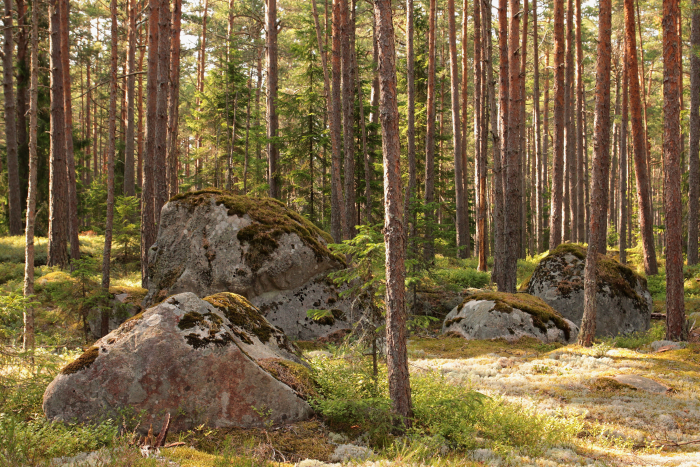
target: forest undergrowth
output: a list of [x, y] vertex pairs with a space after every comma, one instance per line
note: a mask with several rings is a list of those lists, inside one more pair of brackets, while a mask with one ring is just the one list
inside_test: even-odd
[[[188, 432], [169, 435], [168, 442], [183, 442], [181, 447], [163, 449], [159, 457], [145, 459], [131, 443], [140, 414], [123, 413], [119, 420], [105, 420], [96, 425], [46, 422], [40, 406], [44, 390], [59, 370], [93, 342], [83, 327], [100, 306], [99, 275], [102, 236], [81, 236], [83, 259], [70, 273], [41, 265], [43, 238], [38, 241], [36, 295], [28, 301], [21, 296], [24, 243], [17, 237], [0, 238], [0, 467], [21, 465], [198, 466], [326, 465], [337, 445], [349, 443], [371, 449], [371, 457], [349, 462], [370, 466], [393, 465], [522, 465], [545, 466], [570, 465], [659, 465], [691, 466], [699, 464], [700, 398], [700, 343], [690, 343], [685, 349], [654, 353], [649, 344], [664, 337], [664, 325], [655, 320], [650, 331], [598, 341], [592, 349], [531, 341], [472, 341], [439, 335], [441, 315], [429, 320], [414, 317], [409, 350], [414, 419], [411, 429], [397, 432], [386, 385], [386, 368], [381, 362], [375, 375], [365, 348], [353, 342], [336, 343], [298, 342], [314, 373], [317, 397], [311, 401], [318, 417], [308, 422], [257, 429], [210, 430], [202, 426]], [[492, 288], [488, 273], [477, 272], [475, 259], [461, 260], [439, 256], [435, 267], [417, 281], [416, 295], [459, 294], [464, 288]], [[138, 293], [140, 271], [136, 253], [125, 252], [115, 260], [113, 287]], [[21, 352], [21, 312], [26, 305], [35, 307], [37, 319], [37, 351], [32, 355]], [[645, 376], [670, 388], [665, 394], [654, 394], [610, 382], [617, 373]], [[697, 311], [700, 300], [700, 269], [686, 270], [686, 295], [688, 314]], [[518, 262], [518, 284], [530, 277], [540, 257]], [[649, 280], [656, 307], [663, 307], [664, 281]]]

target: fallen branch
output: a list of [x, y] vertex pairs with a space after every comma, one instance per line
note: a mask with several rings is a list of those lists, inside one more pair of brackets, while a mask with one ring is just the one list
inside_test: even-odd
[[666, 320], [666, 315], [661, 313], [651, 313], [651, 319], [654, 320]]
[[679, 447], [694, 444], [700, 444], [700, 439], [696, 439], [698, 440], [695, 440], [684, 442], [679, 443], [675, 441], [669, 440], [654, 440], [653, 443], [655, 443], [662, 447]]

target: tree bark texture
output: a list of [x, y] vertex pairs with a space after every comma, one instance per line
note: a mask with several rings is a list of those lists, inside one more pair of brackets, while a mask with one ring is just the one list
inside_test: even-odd
[[135, 81], [136, 77], [134, 74], [136, 63], [135, 59], [136, 55], [136, 24], [137, 4], [137, 0], [128, 0], [128, 24], [126, 82], [126, 123], [125, 127], [124, 172], [123, 192], [125, 196], [135, 196], [135, 168], [134, 164], [135, 140]]
[[692, 6], [690, 43], [690, 89], [689, 142], [688, 165], [689, 175], [688, 179], [689, 187], [687, 261], [689, 266], [698, 264], [698, 230], [700, 203], [700, 59], [698, 55], [700, 51], [700, 7], [697, 0], [692, 0]]
[[51, 135], [49, 189], [49, 237], [47, 257], [47, 265], [64, 268], [68, 263], [68, 254], [66, 246], [67, 236], [67, 173], [65, 155], [63, 101], [63, 74], [60, 44], [60, 14], [58, 0], [51, 0], [49, 4], [50, 66], [50, 92], [51, 96], [50, 113], [50, 129]]
[[[108, 294], [110, 285], [110, 267], [114, 205], [115, 190], [114, 185], [114, 166], [116, 146], [116, 114], [117, 80], [118, 38], [117, 0], [111, 0], [110, 4], [111, 18], [111, 55], [110, 78], [110, 92], [108, 126], [107, 171], [107, 194], [105, 236], [102, 267], [102, 279], [101, 286], [104, 292]], [[110, 311], [108, 306], [101, 312], [101, 335], [104, 336], [109, 333], [109, 323]]]
[[452, 114], [452, 122], [455, 180], [456, 214], [456, 240], [458, 252], [457, 257], [466, 258], [469, 239], [469, 234], [466, 220], [467, 208], [464, 204], [464, 179], [461, 154], [461, 131], [459, 97], [459, 73], [456, 43], [455, 8], [455, 0], [448, 0], [448, 16], [450, 67], [451, 100]]
[[63, 72], [64, 112], [64, 139], [66, 148], [65, 155], [67, 175], [67, 183], [68, 229], [71, 251], [71, 260], [80, 258], [78, 230], [77, 195], [75, 162], [73, 142], [73, 127], [71, 85], [69, 58], [69, 17], [68, 0], [59, 0], [60, 20], [60, 37], [61, 57]]
[[[486, 101], [483, 94], [483, 68], [484, 64], [483, 49], [482, 19], [481, 0], [474, 0], [474, 16], [473, 20], [474, 26], [474, 170], [475, 214], [476, 240], [475, 245], [478, 260], [477, 269], [482, 272], [487, 270], [486, 248], [487, 244], [486, 231], [486, 194], [485, 177], [486, 173], [484, 148], [482, 143], [485, 137], [483, 121], [486, 110]], [[465, 144], [461, 151], [466, 152], [466, 132], [464, 132], [464, 138]], [[462, 168], [466, 172], [467, 168], [465, 163]], [[463, 109], [466, 117], [466, 104]], [[463, 86], [463, 94], [466, 94], [466, 90]]]
[[626, 264], [627, 232], [627, 212], [628, 208], [627, 201], [628, 159], [627, 153], [628, 125], [629, 114], [628, 107], [628, 72], [626, 63], [623, 64], [622, 102], [620, 132], [620, 145], [619, 172], [620, 176], [619, 189], [620, 193], [619, 230], [619, 259], [621, 264]]
[[508, 40], [508, 0], [499, 0], [499, 103], [499, 128], [500, 156], [494, 160], [494, 187], [496, 199], [494, 206], [494, 266], [492, 272], [492, 278], [500, 291], [504, 291], [506, 286], [503, 274], [507, 253], [505, 231], [505, 161], [508, 145], [509, 69]]
[[578, 203], [576, 225], [576, 237], [579, 242], [584, 242], [586, 234], [585, 215], [584, 184], [584, 154], [583, 135], [584, 101], [583, 62], [581, 4], [581, 0], [576, 0], [576, 70], [577, 74], [576, 85], [576, 134], [577, 190], [576, 198]]
[[646, 157], [645, 138], [642, 114], [642, 101], [640, 95], [639, 72], [638, 67], [634, 16], [634, 7], [633, 0], [624, 0], [625, 32], [625, 59], [627, 63], [629, 82], [629, 92], [632, 136], [634, 147], [634, 160], [638, 202], [640, 231], [644, 254], [644, 267], [647, 275], [654, 275], [658, 273], [658, 268], [655, 250], [653, 232], [653, 222], [651, 204], [650, 187], [648, 171], [648, 162]]
[[[522, 205], [521, 194], [520, 151], [521, 119], [521, 94], [520, 69], [518, 65], [520, 61], [520, 54], [519, 39], [520, 15], [515, 14], [510, 17], [508, 36], [509, 42], [509, 100], [508, 135], [505, 160], [506, 166], [506, 176], [505, 191], [506, 203], [505, 208], [506, 248], [505, 262], [503, 272], [504, 292], [515, 293], [517, 280], [516, 276], [517, 266], [517, 260], [520, 250], [520, 227], [521, 223], [520, 210]], [[520, 12], [520, 0], [510, 0], [510, 12]]]
[[171, 25], [170, 66], [170, 76], [168, 105], [169, 109], [168, 116], [168, 136], [169, 138], [167, 156], [167, 171], [168, 197], [172, 197], [178, 193], [179, 183], [178, 171], [179, 149], [178, 139], [179, 123], [179, 104], [180, 82], [180, 56], [181, 42], [180, 38], [181, 30], [182, 4], [182, 0], [173, 0], [173, 7]]
[[354, 139], [354, 121], [353, 117], [354, 111], [354, 77], [353, 56], [354, 52], [351, 42], [354, 25], [350, 18], [350, 14], [347, 0], [340, 0], [341, 42], [342, 98], [344, 158], [344, 186], [345, 222], [344, 239], [351, 239], [355, 236], [356, 215]]
[[573, 125], [575, 104], [573, 99], [574, 77], [574, 57], [573, 0], [567, 0], [566, 44], [565, 99], [565, 161], [564, 168], [565, 176], [563, 233], [564, 231], [564, 240], [578, 241], [575, 236], [574, 225], [577, 213], [576, 194], [576, 144], [575, 130]]
[[404, 428], [410, 427], [412, 408], [406, 342], [405, 271], [404, 257], [405, 253], [405, 234], [402, 219], [402, 193], [400, 171], [400, 162], [399, 119], [396, 83], [395, 50], [395, 39], [390, 0], [375, 0], [374, 7], [377, 29], [379, 85], [380, 97], [379, 110], [383, 136], [382, 142], [384, 169], [385, 216], [384, 233], [386, 252], [386, 339], [389, 392], [394, 412], [402, 419]]
[[158, 36], [159, 0], [149, 0], [148, 50], [146, 95], [151, 97], [147, 99], [146, 112], [146, 124], [145, 149], [143, 159], [141, 226], [141, 255], [142, 287], [147, 288], [148, 254], [150, 247], [155, 241], [157, 232], [155, 224], [154, 209], [155, 205], [154, 166], [156, 120], [157, 116], [156, 107], [157, 86], [158, 72]]
[[415, 135], [415, 82], [414, 59], [414, 13], [413, 0], [406, 0], [406, 31], [407, 89], [407, 108], [406, 112], [407, 122], [406, 137], [407, 135], [407, 156], [409, 168], [409, 181], [406, 193], [404, 223], [406, 227], [409, 238], [415, 237], [415, 223], [413, 220], [415, 209], [413, 209], [414, 198], [416, 194], [416, 158]]
[[21, 235], [22, 213], [19, 173], [16, 111], [16, 104], [14, 88], [13, 62], [14, 52], [13, 25], [12, 16], [12, 0], [4, 0], [4, 16], [3, 73], [3, 84], [4, 98], [6, 151], [7, 157], [9, 216], [9, 235]]
[[684, 290], [682, 232], [681, 160], [681, 130], [680, 121], [681, 67], [680, 46], [677, 23], [680, 16], [679, 0], [663, 0], [663, 48], [664, 70], [663, 90], [664, 98], [664, 139], [663, 143], [664, 165], [664, 192], [666, 252], [666, 277], [667, 283], [666, 306], [666, 338], [675, 341], [687, 339], [685, 311], [684, 306]]
[[341, 92], [341, 80], [342, 76], [341, 63], [341, 37], [342, 33], [340, 0], [333, 0], [332, 23], [332, 93], [329, 114], [329, 120], [331, 136], [331, 141], [336, 140], [336, 145], [332, 146], [331, 163], [331, 234], [336, 242], [342, 241], [346, 228], [345, 205], [343, 199], [343, 188], [341, 176], [341, 121], [342, 115]]
[[154, 219], [157, 226], [159, 224], [161, 209], [168, 199], [168, 187], [166, 174], [167, 160], [168, 99], [170, 67], [171, 31], [171, 13], [169, 7], [169, 0], [160, 0], [158, 20], [158, 62], [156, 106], [155, 150], [153, 155], [154, 171], [154, 190]]
[[267, 135], [269, 196], [273, 198], [280, 198], [281, 194], [280, 189], [280, 177], [278, 165], [279, 157], [279, 150], [275, 141], [277, 137], [278, 125], [278, 117], [276, 107], [277, 103], [278, 77], [277, 38], [277, 0], [266, 0], [266, 34], [267, 76]]
[[562, 243], [562, 220], [564, 169], [565, 94], [566, 92], [564, 74], [565, 61], [564, 14], [564, 0], [554, 0], [554, 42], [555, 50], [554, 73], [554, 122], [552, 180], [551, 207], [550, 216], [550, 230], [549, 249], [551, 250]]
[[612, 7], [611, 0], [599, 0], [599, 26], [596, 69], [596, 95], [594, 121], [595, 131], [591, 198], [590, 237], [584, 270], [584, 312], [578, 339], [578, 343], [583, 346], [590, 347], [595, 336], [596, 326], [597, 266], [600, 242], [596, 241], [605, 231], [606, 217], [601, 214], [607, 211], [607, 203], [606, 194], [608, 182], [610, 159], [609, 151], [610, 141], [610, 84], [612, 16]]
[[533, 69], [533, 108], [535, 131], [535, 189], [532, 196], [535, 196], [534, 231], [537, 253], [544, 251], [543, 239], [544, 235], [543, 214], [543, 190], [544, 186], [542, 178], [543, 163], [542, 160], [545, 154], [542, 147], [541, 122], [542, 118], [540, 110], [540, 85], [539, 62], [540, 58], [539, 51], [538, 26], [537, 22], [538, 16], [537, 1], [533, 1], [533, 54], [534, 58]]
[[[25, 298], [34, 295], [34, 238], [36, 210], [37, 178], [38, 160], [37, 151], [38, 103], [38, 75], [39, 71], [38, 50], [38, 25], [39, 19], [38, 8], [32, 8], [31, 57], [30, 85], [29, 94], [29, 168], [28, 191], [25, 236], [25, 268], [23, 294]], [[29, 306], [24, 312], [23, 350], [29, 350], [34, 348], [35, 342], [34, 310]]]
[[435, 254], [433, 233], [434, 211], [431, 205], [435, 199], [435, 119], [436, 102], [435, 91], [435, 69], [436, 53], [435, 49], [436, 37], [436, 0], [429, 0], [428, 63], [426, 117], [425, 162], [425, 186], [424, 199], [426, 207], [425, 216], [426, 226], [425, 231], [424, 260], [431, 265], [434, 261]]

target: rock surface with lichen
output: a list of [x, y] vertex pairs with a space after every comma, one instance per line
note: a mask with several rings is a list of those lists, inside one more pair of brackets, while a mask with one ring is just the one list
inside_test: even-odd
[[578, 326], [563, 317], [540, 299], [523, 293], [513, 294], [498, 292], [482, 292], [470, 295], [461, 305], [456, 307], [446, 316], [442, 329], [443, 334], [455, 333], [467, 339], [504, 339], [510, 341], [516, 341], [523, 337], [531, 337], [546, 343], [559, 342], [564, 344], [574, 342], [578, 333]]
[[239, 294], [249, 299], [267, 315], [269, 310], [276, 312], [268, 317], [272, 323], [282, 328], [292, 338], [315, 338], [351, 325], [341, 320], [334, 326], [317, 325], [306, 320], [307, 309], [319, 308], [326, 309], [337, 308], [345, 312], [350, 310], [350, 300], [340, 300], [328, 307], [328, 298], [337, 295], [332, 284], [322, 284], [326, 274], [344, 267], [344, 259], [327, 248], [332, 239], [328, 234], [278, 200], [234, 195], [214, 188], [175, 196], [162, 209], [157, 240], [149, 250], [148, 291], [143, 304], [150, 305], [176, 293], [191, 292], [201, 297], [220, 292], [229, 292]]
[[74, 362], [66, 366], [47, 388], [44, 395], [43, 408], [48, 419], [67, 421], [93, 421], [116, 416], [124, 410], [146, 415], [141, 425], [145, 430], [152, 424], [156, 433], [166, 412], [171, 413], [171, 431], [183, 431], [202, 424], [212, 427], [245, 427], [262, 426], [269, 420], [276, 422], [292, 422], [308, 418], [313, 413], [306, 399], [315, 389], [309, 372], [295, 354], [296, 350], [282, 331], [274, 327], [242, 296], [222, 292], [202, 299], [191, 293], [182, 293], [174, 296], [128, 320], [117, 329], [98, 341]]
[[[596, 336], [615, 336], [649, 329], [653, 304], [651, 295], [647, 288], [647, 280], [628, 267], [607, 256], [600, 255], [598, 262]], [[583, 314], [584, 291], [583, 286], [584, 269], [587, 251], [583, 246], [575, 244], [562, 244], [555, 249], [539, 263], [530, 279], [520, 288], [542, 299], [566, 318], [580, 325]]]

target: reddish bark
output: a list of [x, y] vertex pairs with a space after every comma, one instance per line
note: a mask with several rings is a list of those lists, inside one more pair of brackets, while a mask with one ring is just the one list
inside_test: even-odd
[[564, 132], [565, 120], [564, 107], [565, 103], [564, 56], [564, 9], [563, 0], [554, 0], [554, 43], [555, 47], [554, 80], [555, 89], [554, 116], [553, 159], [553, 169], [550, 220], [550, 232], [549, 249], [552, 250], [562, 242], [562, 216], [564, 169]]

